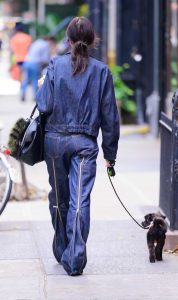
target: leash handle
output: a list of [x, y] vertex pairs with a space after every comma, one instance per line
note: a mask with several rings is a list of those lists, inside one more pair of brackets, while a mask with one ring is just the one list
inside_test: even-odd
[[116, 175], [114, 174], [115, 175], [110, 175], [109, 171], [111, 170], [108, 170], [112, 168], [115, 169], [112, 167], [110, 168], [108, 168], [107, 171], [108, 177], [112, 187], [117, 198], [122, 206], [128, 214], [137, 225], [143, 229], [147, 229], [150, 227], [143, 227], [131, 214], [127, 209], [123, 203], [118, 195], [116, 190], [112, 182], [111, 177], [112, 176]]
[[107, 171], [110, 177], [114, 177], [115, 175], [115, 171], [113, 166], [110, 167], [109, 168], [108, 166]]

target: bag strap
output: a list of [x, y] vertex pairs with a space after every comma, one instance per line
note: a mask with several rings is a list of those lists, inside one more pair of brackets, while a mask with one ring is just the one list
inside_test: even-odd
[[31, 116], [30, 114], [30, 118], [33, 118], [33, 116], [37, 108], [37, 104], [36, 104], [32, 111]]

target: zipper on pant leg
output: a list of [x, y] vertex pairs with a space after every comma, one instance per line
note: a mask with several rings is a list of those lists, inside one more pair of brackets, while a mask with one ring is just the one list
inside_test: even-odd
[[77, 209], [76, 213], [79, 213], [80, 209], [80, 203], [81, 189], [81, 183], [82, 173], [82, 169], [84, 162], [84, 158], [83, 158], [80, 164], [79, 174], [79, 178], [78, 191], [77, 207]]
[[56, 173], [55, 168], [54, 159], [52, 159], [53, 170], [54, 180], [55, 186], [56, 202], [56, 206], [54, 206], [52, 207], [56, 208], [55, 221], [55, 248], [57, 245], [56, 237], [57, 223], [57, 212], [59, 215], [59, 217], [61, 221], [61, 224], [63, 224], [62, 221], [62, 219], [59, 207], [59, 202], [58, 195], [57, 186]]
[[[80, 202], [81, 198], [81, 193], [82, 177], [82, 170], [84, 162], [84, 158], [83, 158], [80, 165], [79, 176], [78, 194], [77, 208], [76, 215], [76, 221], [77, 219], [77, 215], [78, 213], [79, 223], [79, 228], [80, 226], [80, 208], [81, 200]], [[82, 269], [83, 268], [85, 255], [86, 249], [85, 250], [83, 258], [83, 261], [79, 271], [80, 273]], [[80, 234], [82, 241], [83, 239], [81, 232], [81, 228], [80, 230]]]
[[52, 161], [53, 161], [53, 171], [54, 177], [55, 181], [54, 179], [55, 183], [55, 187], [56, 201], [56, 206], [55, 206], [57, 209], [61, 222], [62, 222], [62, 219], [59, 207], [59, 200], [57, 186], [56, 174], [54, 162], [54, 158]]
[[84, 157], [80, 163], [79, 170], [79, 174], [78, 189], [77, 204], [76, 214], [75, 217], [73, 227], [73, 234], [71, 240], [71, 244], [69, 252], [69, 260], [71, 256], [71, 253], [73, 242], [75, 231], [76, 224], [77, 218], [77, 213], [79, 217], [80, 207], [80, 203], [81, 189], [81, 185], [82, 173], [82, 169], [84, 162]]

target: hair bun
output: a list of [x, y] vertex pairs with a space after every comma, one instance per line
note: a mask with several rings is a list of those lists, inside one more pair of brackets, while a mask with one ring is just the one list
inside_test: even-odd
[[80, 40], [78, 41], [73, 44], [73, 48], [72, 53], [73, 51], [74, 56], [80, 55], [86, 57], [88, 57], [88, 45], [84, 42]]
[[74, 43], [74, 47], [83, 47], [81, 48], [86, 47], [87, 48], [88, 47], [87, 43], [86, 43], [83, 41], [80, 40]]

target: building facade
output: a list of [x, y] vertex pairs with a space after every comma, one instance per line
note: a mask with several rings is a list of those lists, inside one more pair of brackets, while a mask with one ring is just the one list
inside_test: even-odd
[[[169, 95], [177, 86], [178, 66], [177, 68], [178, 56], [178, 44], [177, 40], [178, 20], [178, 0], [172, 0], [168, 1], [164, 0], [99, 0], [89, 0], [90, 10], [90, 17], [94, 24], [96, 30], [101, 39], [102, 45], [97, 55], [99, 57], [107, 62], [114, 62], [119, 65], [123, 65], [124, 63], [128, 63], [130, 67], [122, 76], [124, 80], [135, 92], [135, 100], [137, 104], [137, 123], [147, 122], [149, 117], [147, 116], [149, 97], [155, 90], [158, 96], [156, 101], [160, 102], [158, 108], [153, 107], [153, 110], [158, 109], [158, 118], [160, 111], [167, 111], [170, 103]], [[114, 37], [115, 43], [111, 42]], [[111, 4], [113, 9], [111, 14]], [[154, 99], [150, 98], [153, 100], [154, 107]]]

